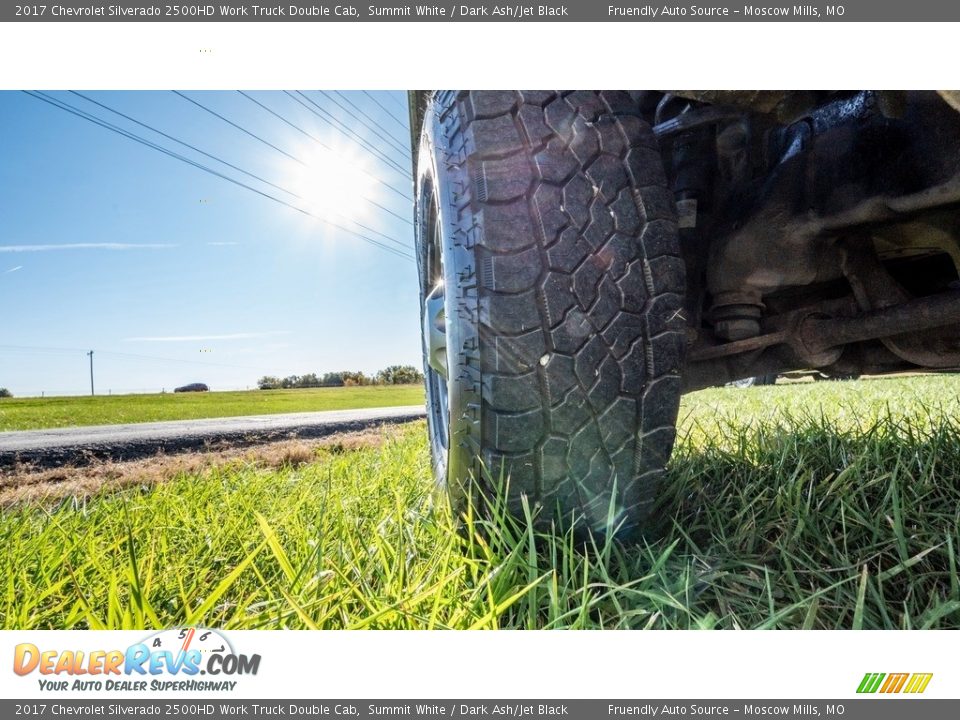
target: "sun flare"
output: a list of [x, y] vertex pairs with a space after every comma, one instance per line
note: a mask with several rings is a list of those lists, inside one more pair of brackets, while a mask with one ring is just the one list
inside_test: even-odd
[[299, 198], [298, 205], [315, 217], [325, 220], [342, 222], [347, 221], [362, 222], [367, 213], [368, 202], [373, 190], [373, 177], [365, 172], [362, 164], [357, 158], [331, 150], [319, 149], [306, 156], [304, 162], [293, 169], [290, 185], [292, 190]]

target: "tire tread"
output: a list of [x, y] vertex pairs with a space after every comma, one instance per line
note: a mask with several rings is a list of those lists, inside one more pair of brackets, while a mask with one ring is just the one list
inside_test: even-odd
[[510, 490], [510, 507], [517, 506], [521, 492], [539, 509], [541, 525], [578, 513], [591, 529], [604, 531], [609, 506], [616, 507], [628, 532], [641, 524], [655, 494], [674, 439], [685, 337], [681, 312], [685, 281], [673, 205], [654, 136], [626, 93], [602, 91], [507, 92], [477, 91], [435, 96], [447, 148], [466, 166], [467, 188], [461, 218], [473, 217], [483, 229], [461, 228], [478, 246], [477, 319], [481, 344], [479, 371], [483, 419], [477, 440], [485, 465], [483, 476], [492, 483], [502, 474], [517, 477]]

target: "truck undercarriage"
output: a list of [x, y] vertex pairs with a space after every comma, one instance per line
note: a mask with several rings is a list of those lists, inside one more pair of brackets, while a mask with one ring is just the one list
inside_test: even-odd
[[684, 307], [691, 335], [683, 386], [690, 390], [744, 377], [805, 368], [818, 368], [829, 374], [875, 374], [914, 368], [945, 368], [960, 365], [960, 303], [954, 295], [960, 264], [958, 248], [960, 181], [960, 115], [937, 93], [859, 93], [833, 93], [819, 101], [814, 93], [791, 101], [791, 93], [762, 95], [768, 113], [710, 122], [716, 106], [703, 106], [680, 95], [665, 95], [658, 101], [654, 131], [660, 141], [677, 202], [679, 231], [687, 270], [688, 293]]

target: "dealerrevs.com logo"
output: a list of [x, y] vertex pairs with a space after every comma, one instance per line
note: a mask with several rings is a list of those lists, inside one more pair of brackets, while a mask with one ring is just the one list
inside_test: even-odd
[[857, 689], [857, 694], [871, 694], [875, 693], [888, 694], [919, 694], [924, 692], [933, 677], [933, 673], [866, 673]]
[[113, 691], [122, 692], [163, 691], [233, 691], [238, 683], [235, 677], [257, 675], [262, 656], [237, 653], [228, 639], [219, 631], [190, 627], [163, 631], [121, 650], [107, 650], [45, 649], [31, 643], [22, 643], [15, 646], [13, 669], [16, 674], [24, 677], [36, 674], [40, 689], [47, 691]]

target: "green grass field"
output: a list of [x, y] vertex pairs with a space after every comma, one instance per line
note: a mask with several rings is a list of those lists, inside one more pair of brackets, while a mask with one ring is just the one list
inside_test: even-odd
[[418, 385], [404, 386], [373, 386], [283, 390], [192, 393], [138, 394], [128, 395], [0, 399], [0, 431], [189, 419], [395, 406], [423, 404], [423, 388]]
[[6, 628], [155, 627], [189, 624], [234, 628], [951, 628], [960, 627], [960, 574], [956, 557], [960, 540], [960, 377], [942, 376], [703, 391], [683, 400], [679, 441], [655, 524], [641, 544], [625, 548], [611, 543], [578, 548], [571, 537], [537, 534], [495, 512], [492, 522], [469, 518], [459, 533], [445, 503], [432, 493], [422, 422], [395, 431], [382, 447], [355, 450], [321, 449], [308, 464], [267, 471], [247, 462], [86, 500], [68, 498], [56, 504], [18, 506], [4, 511], [0, 525], [1, 626]]

